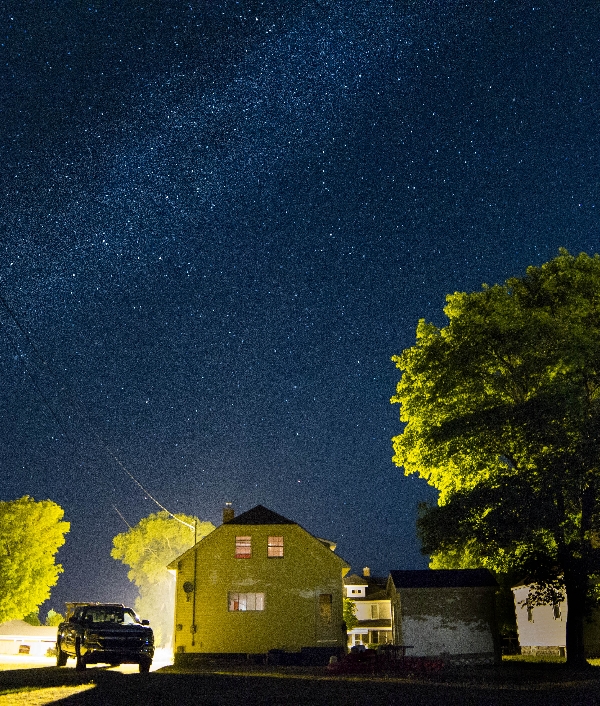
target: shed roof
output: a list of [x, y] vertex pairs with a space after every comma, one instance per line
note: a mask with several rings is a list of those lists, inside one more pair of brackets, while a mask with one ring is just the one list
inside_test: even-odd
[[497, 587], [497, 581], [488, 569], [427, 569], [425, 570], [398, 570], [390, 571], [390, 577], [396, 588], [419, 588], [434, 587], [438, 588], [453, 587]]

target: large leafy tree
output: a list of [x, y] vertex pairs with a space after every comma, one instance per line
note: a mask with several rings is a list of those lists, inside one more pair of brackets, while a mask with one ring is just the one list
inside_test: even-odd
[[556, 258], [540, 267], [529, 267], [525, 276], [469, 294], [457, 293], [448, 296], [445, 311], [449, 323], [442, 328], [419, 321], [416, 344], [394, 359], [402, 374], [393, 402], [400, 403], [404, 431], [394, 439], [395, 461], [408, 474], [417, 473], [440, 491], [438, 506], [422, 506], [418, 526], [425, 553], [444, 556], [464, 565], [486, 566], [500, 572], [520, 570], [539, 585], [538, 600], [551, 600], [564, 590], [568, 598], [567, 661], [573, 665], [584, 664], [583, 621], [592, 593], [593, 577], [600, 569], [600, 257], [581, 254], [575, 258], [563, 249]]
[[62, 570], [61, 565], [56, 563], [56, 554], [65, 541], [65, 534], [70, 530], [70, 523], [63, 521], [64, 511], [60, 506], [49, 500], [37, 502], [30, 497], [25, 496], [15, 501], [0, 501], [0, 623], [33, 614], [37, 615], [39, 606], [50, 596], [50, 589], [55, 585]]
[[181, 514], [172, 515], [162, 511], [144, 518], [136, 525], [127, 531], [114, 537], [111, 556], [130, 567], [128, 578], [138, 586], [139, 594], [135, 604], [136, 611], [144, 618], [150, 619], [154, 630], [157, 644], [162, 645], [168, 644], [172, 640], [175, 590], [175, 581], [166, 567], [175, 558], [193, 546], [195, 536], [198, 541], [215, 529], [213, 523], [201, 521], [197, 518]]

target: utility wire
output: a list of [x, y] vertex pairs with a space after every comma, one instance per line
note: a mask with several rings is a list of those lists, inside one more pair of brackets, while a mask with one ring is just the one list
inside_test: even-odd
[[[127, 521], [122, 514], [114, 504], [113, 507], [115, 511], [116, 511], [119, 516], [128, 527], [130, 530], [134, 530], [134, 529]], [[148, 545], [146, 548], [151, 553], [158, 558], [158, 553], [152, 549], [152, 547]]]
[[153, 502], [171, 517], [191, 529], [195, 529], [195, 526], [184, 521], [177, 517], [172, 513], [147, 491], [147, 490], [127, 469], [121, 461], [108, 447], [102, 440], [96, 432], [94, 432], [98, 443], [105, 451], [109, 455], [110, 455], [123, 471]]
[[129, 524], [125, 518], [119, 510], [115, 505], [113, 505], [113, 509], [116, 511], [119, 516], [127, 526], [129, 529], [133, 529], [133, 527]]

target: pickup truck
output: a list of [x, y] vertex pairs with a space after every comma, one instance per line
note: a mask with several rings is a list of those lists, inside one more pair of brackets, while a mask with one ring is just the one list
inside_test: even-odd
[[74, 658], [76, 669], [83, 670], [88, 664], [105, 663], [115, 666], [124, 663], [138, 663], [140, 672], [149, 672], [154, 653], [154, 642], [153, 633], [148, 620], [140, 620], [133, 610], [120, 604], [90, 603], [67, 604], [67, 618], [58, 626], [56, 648], [57, 666], [65, 666], [69, 657]]

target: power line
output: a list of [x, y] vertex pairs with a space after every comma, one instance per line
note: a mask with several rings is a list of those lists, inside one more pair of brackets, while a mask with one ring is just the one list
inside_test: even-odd
[[127, 521], [120, 511], [119, 510], [115, 505], [113, 505], [113, 509], [116, 511], [119, 516], [127, 526], [128, 528], [132, 530], [133, 528]]

